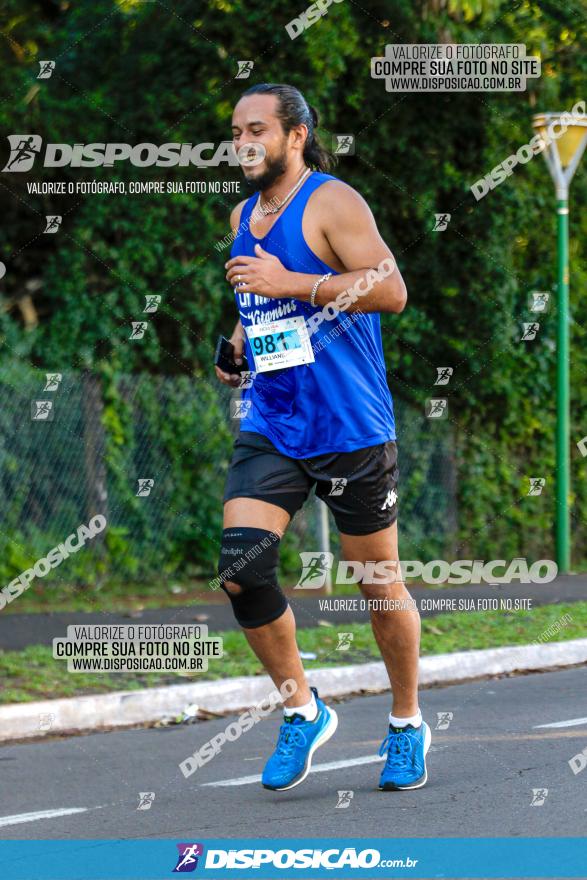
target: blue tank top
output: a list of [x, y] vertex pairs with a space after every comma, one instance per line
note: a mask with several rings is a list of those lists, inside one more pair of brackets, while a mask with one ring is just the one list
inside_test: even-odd
[[[315, 362], [255, 374], [251, 387], [242, 391], [245, 415], [241, 421], [241, 430], [259, 433], [269, 438], [280, 452], [292, 458], [307, 458], [331, 452], [347, 452], [379, 444], [396, 438], [392, 399], [387, 383], [378, 313], [361, 314], [341, 311], [331, 320], [324, 320], [310, 336]], [[233, 241], [231, 256], [255, 256], [254, 247], [257, 242], [268, 252], [278, 257], [286, 269], [299, 273], [316, 274], [337, 273], [314, 254], [303, 237], [302, 220], [305, 207], [312, 193], [326, 181], [337, 179], [327, 174], [313, 171], [266, 235], [258, 240], [249, 230], [249, 219], [258, 197], [254, 194], [243, 206], [239, 225], [242, 230]], [[300, 316], [306, 319], [323, 308], [292, 298], [269, 298], [250, 293], [234, 293], [243, 327]], [[254, 370], [254, 357], [248, 337], [244, 346], [250, 369]]]

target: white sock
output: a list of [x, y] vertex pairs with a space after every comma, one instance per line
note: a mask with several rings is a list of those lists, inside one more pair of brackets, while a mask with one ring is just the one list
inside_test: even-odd
[[419, 708], [418, 711], [415, 715], [407, 717], [402, 717], [394, 716], [391, 712], [389, 715], [389, 722], [395, 727], [404, 727], [410, 723], [413, 727], [418, 727], [422, 722], [422, 715]]
[[318, 710], [316, 700], [314, 695], [312, 692], [311, 700], [307, 703], [301, 706], [289, 707], [284, 706], [283, 708], [284, 716], [291, 716], [295, 713], [303, 716], [308, 721], [314, 721], [318, 714]]

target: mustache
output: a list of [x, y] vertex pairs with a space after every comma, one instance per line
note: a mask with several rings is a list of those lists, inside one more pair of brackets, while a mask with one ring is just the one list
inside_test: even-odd
[[252, 176], [247, 175], [243, 168], [245, 185], [250, 192], [257, 192], [268, 188], [280, 177], [285, 173], [287, 166], [286, 156], [283, 154], [273, 159], [266, 155], [265, 162], [266, 168], [257, 175]]

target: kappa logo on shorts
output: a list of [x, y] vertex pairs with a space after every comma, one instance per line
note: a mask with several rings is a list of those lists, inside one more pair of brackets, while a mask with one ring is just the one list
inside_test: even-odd
[[385, 510], [388, 508], [392, 508], [396, 502], [398, 497], [394, 489], [391, 489], [387, 494], [387, 496], [380, 510]]

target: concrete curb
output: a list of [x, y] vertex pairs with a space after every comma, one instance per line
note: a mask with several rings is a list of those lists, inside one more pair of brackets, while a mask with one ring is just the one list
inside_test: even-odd
[[[234, 712], [251, 706], [263, 700], [274, 688], [268, 676], [248, 676], [215, 681], [80, 697], [10, 705], [0, 707], [0, 742], [145, 724], [182, 714], [186, 706], [194, 703], [201, 709], [216, 713]], [[517, 671], [529, 671], [587, 663], [587, 638], [549, 644], [515, 646], [460, 652], [423, 657], [420, 661], [420, 685], [437, 685]], [[317, 687], [322, 697], [338, 697], [361, 691], [375, 692], [389, 690], [389, 683], [383, 662], [308, 670], [310, 683]]]

